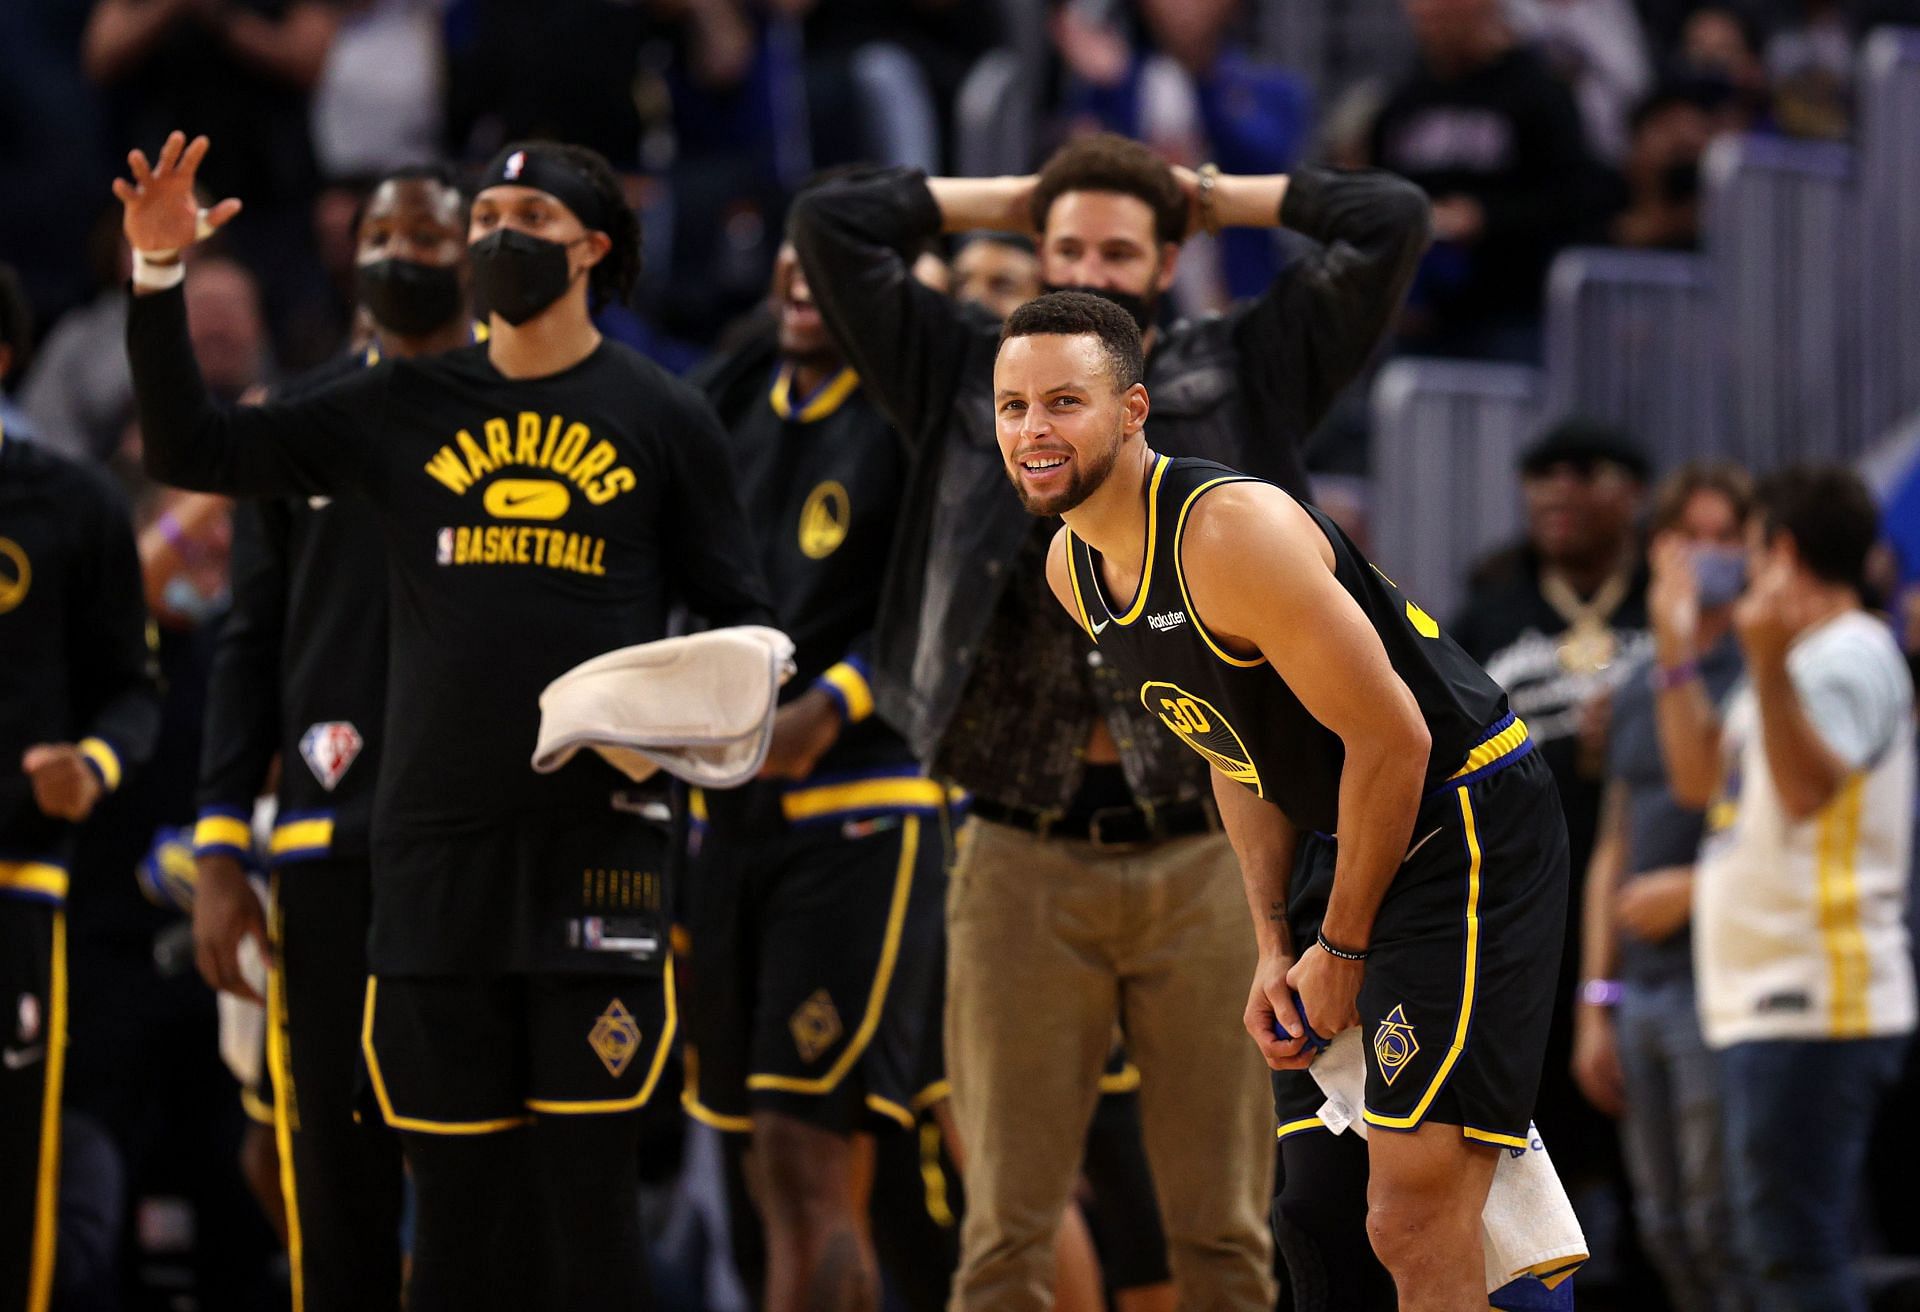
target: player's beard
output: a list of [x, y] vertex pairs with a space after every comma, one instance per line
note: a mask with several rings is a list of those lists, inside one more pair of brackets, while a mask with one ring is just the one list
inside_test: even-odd
[[1023, 506], [1029, 514], [1039, 517], [1058, 517], [1076, 508], [1097, 491], [1111, 474], [1122, 444], [1123, 430], [1116, 430], [1109, 442], [1096, 452], [1083, 452], [1076, 450], [1070, 461], [1069, 483], [1064, 490], [1046, 497], [1031, 496], [1021, 480], [1021, 472], [1016, 461], [1007, 471]]

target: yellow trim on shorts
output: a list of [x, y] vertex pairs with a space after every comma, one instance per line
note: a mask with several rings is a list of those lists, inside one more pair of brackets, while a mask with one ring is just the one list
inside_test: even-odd
[[276, 1121], [273, 1106], [250, 1087], [242, 1087], [240, 1091], [240, 1100], [243, 1112], [251, 1122], [266, 1127], [272, 1127]]
[[12, 890], [27, 894], [62, 900], [68, 895], [69, 874], [63, 867], [43, 862], [0, 862], [0, 892]]
[[274, 1133], [278, 1162], [279, 1184], [286, 1216], [286, 1233], [290, 1275], [292, 1312], [304, 1312], [304, 1248], [292, 1143], [292, 1126], [295, 1092], [288, 1048], [286, 987], [279, 948], [280, 881], [277, 871], [270, 880], [274, 953], [269, 964], [267, 1007], [267, 1065], [276, 1101], [267, 1110]]
[[26, 1312], [48, 1312], [56, 1255], [61, 1134], [61, 1103], [67, 1042], [67, 977], [66, 922], [64, 910], [57, 907], [53, 910], [50, 984], [44, 1043], [46, 1068], [43, 1086], [38, 1168], [26, 1296]]
[[1074, 558], [1075, 544], [1076, 540], [1071, 528], [1065, 528], [1065, 544], [1069, 570], [1069, 576], [1072, 593], [1082, 629], [1097, 644], [1098, 639], [1086, 607], [1079, 577], [1079, 570]]
[[193, 845], [197, 851], [212, 847], [231, 847], [243, 852], [250, 850], [253, 842], [252, 830], [246, 821], [233, 816], [209, 813], [197, 819], [193, 832]]
[[361, 1044], [373, 1090], [384, 1121], [392, 1129], [448, 1136], [492, 1134], [530, 1124], [532, 1116], [519, 1116], [467, 1122], [438, 1121], [398, 1115], [394, 1110], [386, 1088], [373, 1041], [373, 1032], [377, 990], [377, 977], [369, 974], [364, 1010]]
[[123, 775], [120, 758], [112, 746], [101, 738], [89, 736], [80, 740], [77, 746], [79, 753], [98, 770], [106, 792], [111, 793], [117, 790]]
[[685, 1073], [680, 1101], [683, 1109], [695, 1121], [725, 1133], [751, 1133], [753, 1124], [750, 1116], [729, 1116], [715, 1111], [699, 1101], [699, 1064], [697, 1047], [689, 1042], [682, 1053]]
[[1364, 1108], [1363, 1117], [1368, 1124], [1392, 1130], [1409, 1130], [1419, 1125], [1464, 1050], [1470, 1025], [1476, 986], [1479, 937], [1478, 899], [1480, 890], [1482, 854], [1478, 839], [1468, 787], [1460, 786], [1456, 791], [1462, 816], [1469, 856], [1468, 888], [1465, 918], [1467, 938], [1461, 1002], [1452, 1043], [1436, 1074], [1411, 1113], [1401, 1117], [1389, 1117]]
[[1099, 1092], [1103, 1095], [1114, 1095], [1132, 1093], [1140, 1088], [1142, 1081], [1140, 1069], [1130, 1061], [1125, 1061], [1119, 1071], [1102, 1074], [1098, 1082]]
[[918, 815], [908, 815], [903, 824], [900, 856], [881, 956], [862, 1021], [834, 1066], [818, 1078], [806, 1079], [770, 1074], [749, 1074], [746, 1083], [749, 1090], [765, 1089], [807, 1094], [825, 1094], [833, 1091], [863, 1054], [879, 1024], [896, 963], [917, 860], [921, 821]]
[[920, 1171], [922, 1180], [924, 1203], [929, 1218], [942, 1229], [952, 1229], [956, 1223], [951, 1207], [946, 1174], [941, 1162], [941, 1151], [944, 1145], [943, 1131], [937, 1123], [926, 1123], [919, 1127]]
[[1458, 779], [1490, 766], [1520, 748], [1528, 739], [1529, 731], [1524, 721], [1516, 716], [1511, 725], [1497, 735], [1483, 742], [1472, 749], [1463, 765], [1451, 775], [1449, 779]]
[[912, 1111], [900, 1104], [870, 1093], [865, 1098], [866, 1107], [873, 1112], [898, 1123], [903, 1129], [912, 1129], [916, 1119]]
[[1463, 1137], [1471, 1140], [1509, 1148], [1527, 1149], [1531, 1147], [1529, 1139], [1499, 1133], [1469, 1126], [1461, 1126]]
[[1298, 1134], [1315, 1130], [1326, 1130], [1330, 1128], [1316, 1115], [1283, 1123], [1277, 1127], [1276, 1138], [1280, 1141]]
[[1185, 582], [1181, 548], [1185, 521], [1192, 506], [1202, 494], [1223, 483], [1249, 481], [1246, 477], [1238, 475], [1213, 479], [1194, 489], [1183, 504], [1176, 523], [1174, 542], [1175, 571], [1185, 611], [1192, 626], [1215, 656], [1227, 664], [1240, 668], [1257, 668], [1266, 662], [1264, 656], [1247, 659], [1232, 655], [1217, 643], [1197, 614]]
[[781, 799], [782, 815], [790, 822], [801, 822], [845, 812], [907, 808], [937, 809], [946, 805], [946, 790], [936, 781], [918, 775], [906, 775], [898, 778], [882, 778], [798, 788], [786, 792]]
[[665, 1019], [648, 1074], [640, 1089], [629, 1098], [598, 1100], [552, 1100], [526, 1099], [525, 1106], [537, 1113], [566, 1115], [616, 1113], [638, 1109], [649, 1102], [666, 1064], [677, 1032], [678, 1022], [674, 963], [670, 951], [663, 970], [665, 993]]

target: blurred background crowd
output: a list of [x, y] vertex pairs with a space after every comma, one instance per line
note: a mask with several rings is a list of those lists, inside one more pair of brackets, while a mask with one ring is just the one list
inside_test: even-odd
[[[73, 1048], [66, 1175], [88, 1183], [62, 1231], [63, 1296], [77, 1307], [259, 1308], [277, 1300], [272, 1226], [247, 1191], [273, 1196], [214, 1040], [214, 998], [193, 971], [191, 932], [160, 890], [191, 820], [207, 664], [228, 593], [226, 503], [144, 482], [123, 340], [128, 259], [106, 184], [130, 145], [153, 149], [172, 126], [212, 136], [208, 190], [245, 199], [245, 214], [186, 278], [194, 346], [211, 391], [233, 402], [337, 354], [354, 335], [354, 224], [373, 178], [402, 165], [476, 166], [506, 141], [544, 136], [594, 146], [619, 169], [643, 224], [645, 267], [632, 304], [599, 306], [600, 327], [676, 372], [694, 371], [764, 304], [791, 197], [823, 169], [865, 162], [968, 175], [1027, 173], [1071, 134], [1102, 127], [1146, 141], [1173, 163], [1268, 175], [1307, 162], [1390, 168], [1432, 199], [1434, 240], [1386, 349], [1309, 446], [1317, 494], [1507, 687], [1556, 767], [1572, 831], [1577, 908], [1601, 822], [1622, 673], [1650, 644], [1648, 516], [1682, 528], [1690, 496], [1745, 510], [1746, 479], [1793, 459], [1853, 463], [1879, 497], [1888, 542], [1870, 582], [1912, 652], [1920, 648], [1920, 614], [1903, 604], [1920, 557], [1920, 0], [541, 0], [4, 0], [0, 12], [0, 416], [5, 432], [112, 468], [133, 497], [168, 695], [158, 760], [87, 828], [71, 892]], [[1635, 1193], [1616, 1127], [1637, 1096], [1630, 1045], [1577, 1005], [1582, 916], [1570, 920], [1563, 1009], [1539, 1114], [1595, 1252], [1579, 1283], [1590, 1307], [1684, 1306], [1660, 1247], [1683, 1197]], [[718, 1153], [659, 1098], [660, 1174], [648, 1182], [663, 1307], [746, 1307], [730, 1266]], [[1863, 1238], [1885, 1306], [1900, 1306], [1904, 1255], [1920, 1266], [1920, 1217], [1908, 1189], [1920, 1158], [1911, 1116], [1885, 1115], [1869, 1160]], [[1165, 314], [1204, 314], [1261, 290], [1290, 257], [1285, 231], [1239, 230], [1191, 239]], [[1670, 885], [1609, 904], [1624, 936], [1656, 944], [1686, 933], [1687, 896]], [[1031, 291], [1038, 273], [1016, 241], [949, 271], [958, 289]], [[884, 1203], [946, 1215], [935, 1134], [922, 1193]], [[1716, 474], [1655, 491], [1687, 461], [1715, 461]], [[1912, 1107], [1920, 1076], [1910, 1065], [1888, 1105]], [[1606, 638], [1569, 663], [1567, 641]]]

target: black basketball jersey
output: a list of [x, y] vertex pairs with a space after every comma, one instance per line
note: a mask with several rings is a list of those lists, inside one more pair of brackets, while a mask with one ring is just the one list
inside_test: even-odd
[[[1219, 644], [1192, 610], [1179, 555], [1186, 517], [1202, 495], [1227, 483], [1256, 480], [1210, 461], [1160, 456], [1150, 474], [1146, 549], [1141, 583], [1124, 609], [1105, 596], [1098, 553], [1069, 531], [1067, 542], [1073, 592], [1083, 626], [1102, 651], [1137, 687], [1142, 704], [1219, 771], [1278, 805], [1298, 828], [1335, 834], [1344, 746], [1336, 735], [1314, 719], [1266, 660], [1241, 658]], [[1504, 691], [1443, 633], [1435, 621], [1366, 560], [1332, 520], [1301, 502], [1333, 547], [1336, 578], [1371, 621], [1395, 670], [1414, 695], [1433, 740], [1425, 784], [1429, 790], [1472, 768], [1468, 757], [1492, 738], [1525, 731], [1502, 723], [1510, 718]]]

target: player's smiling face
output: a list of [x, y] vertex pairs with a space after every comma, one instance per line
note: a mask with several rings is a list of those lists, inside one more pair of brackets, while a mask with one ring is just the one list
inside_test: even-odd
[[1061, 515], [1079, 505], [1105, 481], [1127, 437], [1138, 434], [1147, 410], [1144, 387], [1117, 388], [1101, 340], [1091, 334], [1040, 334], [1010, 338], [1001, 347], [995, 366], [996, 421], [998, 438], [1007, 472], [1026, 509], [1034, 515]]

